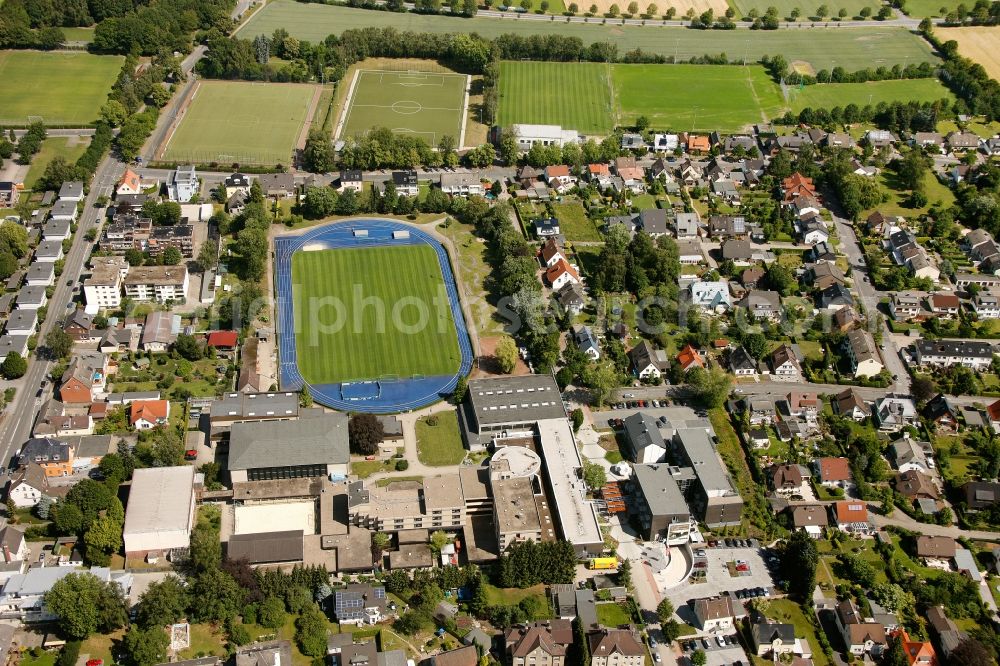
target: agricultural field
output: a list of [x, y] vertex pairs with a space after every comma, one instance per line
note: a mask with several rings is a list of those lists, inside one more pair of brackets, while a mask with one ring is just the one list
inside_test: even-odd
[[620, 64], [613, 67], [614, 88], [623, 124], [632, 124], [639, 115], [649, 118], [653, 127], [667, 127], [678, 130], [709, 130], [732, 131], [780, 114], [782, 99], [778, 88], [770, 79], [762, 67], [683, 65], [636, 65]]
[[608, 64], [601, 63], [512, 62], [501, 62], [500, 73], [498, 125], [507, 126], [515, 123], [536, 124], [558, 124], [575, 129], [583, 134], [606, 134], [616, 125], [616, 112], [612, 107]]
[[960, 54], [982, 65], [989, 75], [995, 79], [1000, 81], [1000, 51], [997, 47], [1000, 42], [1000, 27], [964, 27], [962, 28], [950, 28], [941, 31], [940, 38], [946, 40], [955, 40], [958, 44], [958, 50]]
[[937, 60], [926, 42], [905, 28], [870, 26], [848, 29], [752, 31], [739, 30], [706, 32], [679, 27], [602, 25], [604, 19], [594, 19], [594, 24], [568, 23], [509, 19], [448, 17], [389, 12], [378, 12], [341, 6], [299, 3], [292, 0], [274, 0], [241, 27], [240, 35], [270, 34], [281, 27], [297, 38], [317, 42], [346, 30], [370, 27], [393, 27], [399, 30], [436, 33], [477, 33], [490, 39], [507, 32], [525, 36], [558, 34], [568, 37], [579, 37], [585, 44], [608, 42], [618, 47], [620, 53], [638, 48], [683, 60], [707, 54], [727, 53], [732, 59], [746, 56], [748, 61], [758, 61], [762, 56], [780, 54], [790, 61], [803, 61], [816, 70], [841, 66], [850, 71], [881, 65], [906, 64]]
[[33, 157], [25, 181], [25, 188], [34, 189], [36, 183], [44, 174], [47, 167], [52, 160], [59, 156], [63, 157], [69, 164], [74, 164], [84, 153], [90, 142], [90, 138], [73, 136], [74, 137], [48, 137], [42, 143], [40, 151]]
[[[461, 357], [455, 326], [445, 292], [444, 281], [434, 249], [426, 245], [412, 246], [390, 246], [295, 252], [292, 258], [292, 289], [295, 306], [296, 346], [300, 372], [308, 383], [321, 384], [392, 377], [405, 378], [454, 374], [459, 368]], [[358, 308], [364, 297], [372, 301]], [[363, 348], [368, 352], [363, 354], [354, 353]]]
[[464, 103], [468, 80], [466, 76], [453, 73], [415, 71], [386, 71], [364, 69], [357, 71], [352, 93], [347, 101], [336, 137], [349, 138], [364, 134], [377, 127], [386, 127], [399, 134], [411, 134], [421, 137], [431, 146], [436, 146], [444, 135], [451, 135], [458, 146], [462, 146], [462, 123], [465, 113]]
[[935, 78], [930, 79], [892, 80], [858, 83], [837, 83], [806, 86], [802, 88], [789, 87], [789, 98], [791, 109], [795, 114], [807, 107], [824, 108], [842, 107], [852, 103], [861, 106], [897, 101], [931, 102], [943, 99], [952, 100], [954, 95]]
[[79, 52], [0, 51], [0, 81], [3, 81], [5, 93], [0, 109], [0, 125], [26, 125], [37, 117], [47, 125], [84, 126], [95, 122], [111, 88], [120, 72], [124, 58], [119, 56], [99, 56]]
[[208, 163], [216, 161], [266, 165], [289, 163], [304, 125], [317, 102], [321, 88], [313, 85], [211, 81], [202, 81], [198, 85], [187, 108], [182, 111], [179, 124], [162, 149], [161, 159], [174, 162]]

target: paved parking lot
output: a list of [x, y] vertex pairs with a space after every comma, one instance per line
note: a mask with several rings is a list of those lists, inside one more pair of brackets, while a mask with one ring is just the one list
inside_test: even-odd
[[[764, 562], [760, 550], [756, 548], [732, 548], [718, 547], [705, 549], [707, 558], [707, 574], [704, 582], [684, 584], [674, 588], [661, 591], [665, 597], [671, 599], [681, 618], [690, 624], [695, 624], [688, 601], [694, 599], [716, 596], [725, 592], [735, 593], [739, 589], [760, 587], [773, 588], [774, 581]], [[726, 566], [728, 561], [743, 560], [749, 563], [749, 575], [731, 576]]]

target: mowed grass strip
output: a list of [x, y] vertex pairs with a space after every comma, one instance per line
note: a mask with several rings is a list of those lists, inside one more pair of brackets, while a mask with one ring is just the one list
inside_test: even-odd
[[498, 122], [502, 127], [517, 123], [528, 124], [553, 124], [575, 129], [583, 134], [601, 134], [609, 132], [613, 128], [615, 121], [608, 79], [608, 65], [599, 63], [516, 62], [504, 61], [500, 65]]
[[292, 285], [294, 302], [298, 367], [307, 382], [315, 384], [397, 377], [450, 375], [458, 370], [461, 358], [456, 331], [436, 254], [430, 246], [414, 245], [295, 252], [292, 258]]
[[0, 79], [3, 83], [4, 92], [0, 107], [0, 124], [27, 125], [29, 116], [41, 116], [46, 125], [87, 125], [97, 121], [102, 106], [121, 69], [124, 59], [120, 56], [97, 56], [82, 52], [0, 51]]
[[633, 123], [638, 116], [645, 116], [651, 120], [654, 127], [662, 127], [678, 130], [711, 130], [732, 131], [780, 114], [782, 103], [780, 91], [761, 66], [701, 65], [638, 65], [620, 64], [613, 67], [613, 78], [623, 124]]
[[393, 27], [401, 31], [436, 33], [475, 33], [490, 38], [509, 33], [525, 36], [558, 34], [567, 37], [578, 37], [587, 45], [597, 42], [610, 42], [622, 53], [637, 49], [685, 60], [695, 56], [724, 53], [731, 59], [746, 57], [748, 62], [757, 62], [763, 56], [782, 55], [789, 61], [800, 60], [810, 63], [816, 70], [841, 66], [850, 71], [876, 66], [938, 61], [925, 41], [903, 27], [871, 26], [853, 28], [761, 31], [734, 30], [707, 32], [680, 27], [602, 25], [596, 18], [593, 24], [486, 18], [465, 18], [373, 11], [342, 6], [300, 3], [293, 0], [274, 0], [252, 17], [239, 32], [239, 37], [249, 39], [258, 34], [272, 34], [275, 29], [284, 28], [292, 36], [314, 42], [322, 41], [330, 34], [340, 34], [346, 30], [373, 27]]
[[402, 72], [362, 70], [359, 74], [341, 137], [353, 137], [364, 134], [374, 128], [385, 127], [400, 133], [410, 133], [424, 138], [430, 146], [436, 146], [443, 135], [450, 135], [459, 142], [464, 108], [464, 96], [467, 79], [465, 75], [430, 72]]
[[869, 104], [874, 105], [884, 102], [932, 102], [944, 99], [953, 100], [953, 94], [936, 79], [916, 79], [912, 80], [889, 80], [859, 83], [836, 83], [805, 86], [801, 89], [789, 86], [791, 109], [795, 114], [808, 107], [829, 109], [854, 104], [862, 107]]
[[288, 164], [307, 115], [316, 86], [299, 84], [202, 81], [163, 156], [166, 161], [193, 162], [232, 161], [250, 164]]
[[876, 15], [882, 4], [877, 0], [816, 0], [812, 2], [803, 2], [799, 0], [729, 0], [729, 4], [736, 10], [738, 17], [745, 17], [751, 9], [756, 9], [759, 14], [763, 14], [772, 6], [778, 10], [778, 15], [783, 19], [789, 17], [793, 9], [798, 9], [800, 13], [799, 22], [805, 22], [816, 16], [816, 11], [823, 3], [827, 8], [826, 21], [833, 21], [832, 17], [838, 17], [841, 9], [847, 10], [846, 18], [853, 18], [858, 17], [862, 8], [867, 7], [872, 10], [872, 15]]

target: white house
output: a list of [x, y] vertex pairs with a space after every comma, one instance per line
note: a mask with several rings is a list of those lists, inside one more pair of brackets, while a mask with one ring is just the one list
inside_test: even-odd
[[880, 374], [884, 368], [872, 335], [864, 329], [853, 329], [848, 334], [845, 344], [846, 354], [856, 377], [871, 377]]
[[731, 596], [716, 596], [718, 597], [703, 598], [694, 600], [694, 614], [699, 628], [705, 633], [730, 633], [735, 630], [735, 623], [736, 619], [745, 615], [742, 604], [734, 604]]
[[663, 350], [654, 349], [648, 341], [644, 340], [628, 352], [635, 375], [640, 379], [645, 380], [661, 377], [663, 371], [669, 367], [669, 360]]
[[546, 270], [546, 278], [553, 290], [558, 291], [564, 286], [568, 284], [580, 284], [581, 280], [579, 275], [573, 267], [565, 260], [559, 260]]
[[573, 335], [578, 347], [583, 353], [594, 361], [599, 360], [601, 354], [598, 339], [589, 326], [580, 326], [574, 330]]
[[703, 281], [693, 282], [690, 286], [691, 304], [697, 306], [721, 312], [729, 309], [732, 305], [730, 295], [728, 281]]
[[579, 143], [580, 139], [579, 133], [574, 130], [564, 130], [561, 126], [553, 125], [513, 124], [511, 130], [519, 150], [526, 151], [536, 144], [544, 146], [556, 146], [561, 147], [570, 143]]
[[78, 212], [77, 206], [78, 202], [71, 200], [60, 199], [54, 204], [50, 210], [50, 220], [75, 222], [77, 218]]
[[181, 165], [176, 167], [175, 171], [169, 176], [168, 191], [168, 195], [171, 201], [182, 202], [189, 202], [197, 193], [199, 189], [199, 182], [195, 166], [191, 165]]
[[1000, 300], [995, 293], [980, 291], [972, 298], [972, 309], [977, 315], [979, 319], [995, 319], [1000, 318]]
[[65, 200], [79, 202], [85, 198], [84, 189], [84, 183], [81, 181], [68, 181], [63, 183], [59, 190], [57, 198], [60, 200]]

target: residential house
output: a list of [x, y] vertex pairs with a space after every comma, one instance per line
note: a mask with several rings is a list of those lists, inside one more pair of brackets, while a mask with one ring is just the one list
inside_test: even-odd
[[721, 280], [719, 281], [700, 281], [692, 282], [690, 286], [690, 296], [692, 305], [719, 312], [727, 310], [731, 307], [729, 286], [727, 281]]
[[590, 666], [644, 666], [647, 648], [632, 629], [609, 629], [603, 628], [596, 631], [592, 631], [587, 636], [591, 658]]
[[829, 311], [836, 311], [842, 308], [853, 306], [854, 300], [850, 292], [844, 285], [835, 283], [820, 292], [819, 299], [819, 304], [821, 308]]
[[915, 132], [911, 141], [916, 146], [924, 148], [931, 147], [939, 149], [944, 145], [945, 138], [940, 133], [934, 132]]
[[78, 202], [83, 201], [85, 197], [85, 189], [83, 181], [66, 181], [61, 186], [58, 192], [57, 199]]
[[955, 556], [957, 545], [953, 538], [941, 536], [919, 535], [916, 539], [916, 556], [922, 560], [925, 565], [941, 568], [950, 568], [950, 562]]
[[49, 478], [40, 465], [31, 462], [13, 475], [7, 489], [7, 497], [14, 503], [17, 508], [28, 508], [36, 506], [43, 496], [55, 498], [64, 496], [72, 486], [64, 485], [50, 485]]
[[694, 212], [690, 213], [682, 212], [676, 214], [674, 222], [676, 235], [678, 239], [695, 238], [699, 236], [700, 229], [698, 215]]
[[925, 499], [938, 500], [941, 495], [931, 476], [916, 469], [911, 470], [897, 474], [894, 480], [895, 490], [911, 501]]
[[62, 260], [64, 257], [61, 241], [51, 240], [44, 240], [35, 247], [34, 258], [34, 262], [56, 262]]
[[803, 485], [809, 477], [809, 473], [807, 469], [801, 465], [791, 464], [784, 464], [774, 466], [769, 470], [772, 486], [777, 494], [782, 495], [786, 495], [801, 494]]
[[971, 300], [972, 309], [980, 320], [992, 319], [996, 319], [1000, 318], [1000, 298], [993, 292], [980, 291], [975, 294]]
[[874, 405], [873, 415], [875, 423], [883, 431], [897, 431], [906, 426], [914, 425], [918, 419], [917, 408], [911, 399], [903, 397], [889, 395], [882, 398], [877, 399]]
[[853, 148], [857, 145], [854, 140], [849, 134], [845, 133], [829, 132], [824, 138], [823, 145], [827, 147], [840, 148]]
[[944, 430], [955, 432], [960, 428], [959, 409], [945, 394], [938, 394], [925, 405], [923, 413], [926, 419], [935, 425], [938, 430]]
[[578, 273], [567, 261], [560, 259], [547, 268], [545, 275], [547, 280], [553, 289], [557, 291], [569, 284], [580, 284], [582, 282]]
[[775, 421], [776, 413], [774, 403], [771, 399], [764, 397], [757, 397], [749, 399], [747, 406], [749, 413], [749, 418], [751, 425], [758, 425], [771, 424]]
[[711, 150], [711, 144], [708, 136], [691, 134], [687, 136], [687, 151], [694, 154], [707, 153]]
[[653, 238], [668, 235], [669, 231], [667, 213], [665, 209], [654, 208], [641, 211], [639, 217], [638, 227], [647, 234]]
[[[42, 238], [45, 240], [52, 240], [63, 241], [69, 239], [72, 234], [71, 226], [73, 219], [57, 218], [54, 217], [46, 222], [42, 230]], [[75, 204], [73, 204], [73, 209], [75, 212]]]
[[557, 619], [512, 627], [503, 634], [508, 663], [512, 666], [566, 666], [566, 656], [574, 640], [572, 626], [570, 620]]
[[950, 293], [933, 293], [928, 298], [928, 303], [930, 311], [938, 318], [943, 319], [951, 319], [958, 315], [960, 307], [960, 301], [957, 295]]
[[543, 173], [544, 179], [547, 185], [561, 194], [567, 192], [575, 186], [577, 179], [571, 173], [568, 165], [553, 165], [545, 167]]
[[796, 505], [791, 508], [793, 527], [804, 531], [814, 538], [821, 538], [825, 529], [829, 524], [828, 515], [825, 507], [821, 505]]
[[991, 364], [993, 357], [993, 349], [991, 343], [973, 340], [946, 340], [940, 339], [934, 340], [920, 339], [914, 345], [917, 364], [921, 366], [948, 367], [955, 365], [962, 365], [981, 372]]
[[170, 404], [168, 400], [139, 400], [129, 403], [129, 423], [137, 430], [147, 430], [168, 424]]
[[629, 357], [635, 376], [642, 380], [646, 380], [659, 378], [669, 368], [669, 360], [663, 350], [656, 350], [648, 341], [644, 340], [629, 351]]
[[757, 656], [767, 658], [775, 663], [782, 661], [782, 655], [797, 655], [807, 659], [812, 656], [808, 647], [808, 643], [795, 637], [795, 628], [793, 624], [777, 623], [766, 620], [761, 620], [752, 625], [753, 646]]
[[75, 354], [61, 379], [58, 391], [60, 401], [67, 405], [90, 405], [94, 400], [96, 395], [104, 391], [106, 384], [108, 364], [108, 358], [102, 353], [90, 351]]
[[745, 615], [742, 604], [735, 604], [732, 597], [728, 595], [696, 599], [693, 603], [694, 616], [698, 627], [701, 631], [708, 633], [730, 633], [736, 628], [735, 621]]
[[793, 391], [786, 395], [785, 402], [789, 416], [811, 420], [815, 419], [823, 403], [816, 393], [812, 392]]
[[737, 264], [748, 264], [753, 256], [753, 252], [750, 242], [746, 240], [734, 239], [726, 239], [721, 245], [721, 255], [724, 260], [730, 260]]
[[973, 512], [985, 509], [1000, 501], [1000, 483], [985, 481], [970, 481], [961, 486], [961, 493], [965, 499], [967, 510]]
[[47, 304], [48, 300], [45, 286], [25, 285], [18, 292], [16, 301], [18, 310], [39, 310]]
[[589, 326], [579, 326], [574, 329], [573, 334], [574, 339], [578, 347], [586, 356], [595, 361], [599, 359], [601, 355], [599, 341]]
[[655, 134], [653, 141], [653, 150], [660, 152], [673, 152], [680, 146], [680, 137], [676, 134]]
[[963, 631], [947, 616], [943, 606], [934, 606], [927, 610], [926, 615], [928, 622], [938, 636], [938, 644], [944, 657], [948, 658], [957, 647], [968, 638], [967, 633]]
[[679, 240], [677, 243], [679, 259], [680, 264], [698, 264], [704, 262], [704, 257], [700, 243], [696, 240]]
[[756, 289], [763, 278], [765, 273], [762, 268], [755, 266], [744, 270], [741, 275], [740, 280], [742, 286], [749, 290]]
[[532, 221], [536, 236], [539, 238], [547, 238], [551, 240], [559, 235], [561, 231], [558, 219], [554, 218], [539, 218]]
[[645, 173], [643, 169], [637, 166], [635, 157], [631, 156], [617, 157], [614, 162], [614, 168], [615, 172], [622, 180], [625, 187], [637, 194], [645, 191]]
[[543, 266], [547, 268], [552, 266], [561, 261], [568, 261], [566, 256], [563, 251], [554, 238], [549, 238], [542, 247], [539, 254]]
[[28, 269], [25, 274], [25, 284], [33, 286], [39, 286], [46, 287], [53, 286], [55, 281], [55, 267], [53, 263], [37, 262], [29, 265]]
[[962, 132], [952, 132], [948, 134], [946, 138], [948, 147], [952, 152], [958, 153], [978, 150], [980, 142], [979, 136], [972, 132], [960, 131]]
[[75, 309], [67, 318], [63, 326], [63, 331], [67, 333], [73, 340], [78, 341], [90, 340], [93, 336], [94, 327], [93, 322], [94, 317], [81, 309]]
[[579, 284], [569, 284], [558, 292], [556, 298], [563, 311], [573, 316], [580, 314], [586, 306], [586, 294], [583, 289]]
[[180, 165], [169, 175], [168, 188], [168, 195], [171, 201], [186, 203], [191, 201], [197, 193], [200, 186], [198, 177], [196, 172], [196, 168], [192, 165]]
[[747, 313], [752, 316], [755, 320], [764, 320], [775, 321], [781, 318], [781, 305], [780, 294], [775, 291], [770, 291], [754, 289], [749, 291], [739, 305], [747, 310]]
[[440, 179], [440, 186], [442, 191], [447, 194], [454, 196], [462, 196], [483, 195], [485, 192], [483, 184], [479, 177], [471, 173], [463, 172], [461, 173], [442, 173]]
[[884, 625], [878, 623], [865, 621], [851, 599], [837, 603], [835, 615], [836, 624], [850, 653], [857, 657], [868, 655], [877, 659], [888, 646]]
[[782, 344], [771, 353], [770, 362], [772, 374], [778, 378], [791, 381], [795, 381], [800, 379], [802, 375], [802, 370], [798, 359], [793, 349], [788, 344]]
[[687, 372], [695, 367], [704, 368], [705, 363], [699, 351], [688, 343], [678, 354], [676, 359], [683, 372]]
[[884, 369], [873, 336], [865, 329], [854, 329], [849, 332], [845, 344], [845, 353], [855, 377], [872, 377], [881, 373]]
[[868, 131], [864, 136], [866, 143], [876, 149], [893, 145], [897, 140], [896, 136], [891, 132], [886, 130], [873, 129]]
[[70, 476], [73, 472], [73, 448], [64, 441], [53, 438], [31, 438], [23, 445], [17, 457], [19, 468], [25, 468], [32, 464], [38, 465], [47, 478]]
[[667, 451], [667, 444], [654, 417], [645, 412], [639, 411], [624, 419], [623, 421], [626, 445], [632, 461], [641, 464], [655, 464], [661, 462], [665, 459]]
[[857, 422], [861, 422], [867, 417], [871, 415], [871, 410], [867, 403], [861, 398], [856, 389], [849, 388], [844, 391], [836, 395], [832, 401], [832, 408], [835, 413], [845, 418], [851, 419]]
[[786, 203], [792, 201], [799, 196], [805, 196], [817, 198], [817, 192], [812, 178], [806, 177], [799, 172], [795, 172], [790, 176], [782, 181], [782, 193], [783, 199]]
[[893, 319], [897, 321], [908, 321], [920, 315], [922, 311], [921, 304], [921, 297], [919, 293], [910, 291], [903, 291], [890, 293], [889, 311]]
[[3, 563], [22, 562], [28, 559], [30, 553], [25, 536], [25, 532], [18, 528], [12, 525], [8, 525], [0, 531], [0, 555]]
[[140, 343], [143, 350], [149, 352], [159, 353], [167, 351], [168, 347], [175, 342], [180, 332], [180, 316], [161, 311], [155, 311], [148, 314], [145, 320]]
[[116, 196], [127, 195], [133, 195], [142, 194], [143, 190], [141, 178], [135, 171], [130, 168], [126, 168], [125, 172], [117, 182], [115, 190]]
[[751, 428], [747, 434], [748, 441], [752, 444], [755, 449], [767, 449], [770, 445], [770, 438], [766, 429], [764, 428]]
[[800, 242], [804, 244], [811, 245], [829, 241], [830, 233], [826, 226], [820, 220], [814, 219], [799, 224], [799, 232]]
[[873, 527], [869, 519], [867, 506], [864, 502], [857, 500], [842, 500], [834, 503], [833, 508], [834, 521], [839, 530], [859, 536], [864, 536], [872, 533]]
[[735, 376], [747, 376], [754, 377], [758, 375], [758, 365], [756, 361], [743, 346], [739, 346], [730, 352], [728, 359], [730, 370]]
[[226, 177], [223, 182], [223, 186], [225, 190], [225, 197], [228, 199], [240, 192], [245, 195], [249, 194], [251, 186], [251, 180], [248, 175], [236, 172]]
[[35, 334], [38, 324], [38, 311], [30, 309], [19, 309], [11, 312], [6, 322], [5, 331], [6, 335], [11, 336], [24, 336], [29, 337]]
[[810, 249], [810, 256], [813, 262], [817, 263], [824, 262], [834, 263], [836, 260], [836, 253], [832, 245], [827, 242], [819, 242]]
[[186, 265], [176, 266], [132, 266], [123, 281], [126, 296], [134, 301], [152, 301], [163, 303], [170, 301], [184, 302], [189, 288], [189, 275]]

